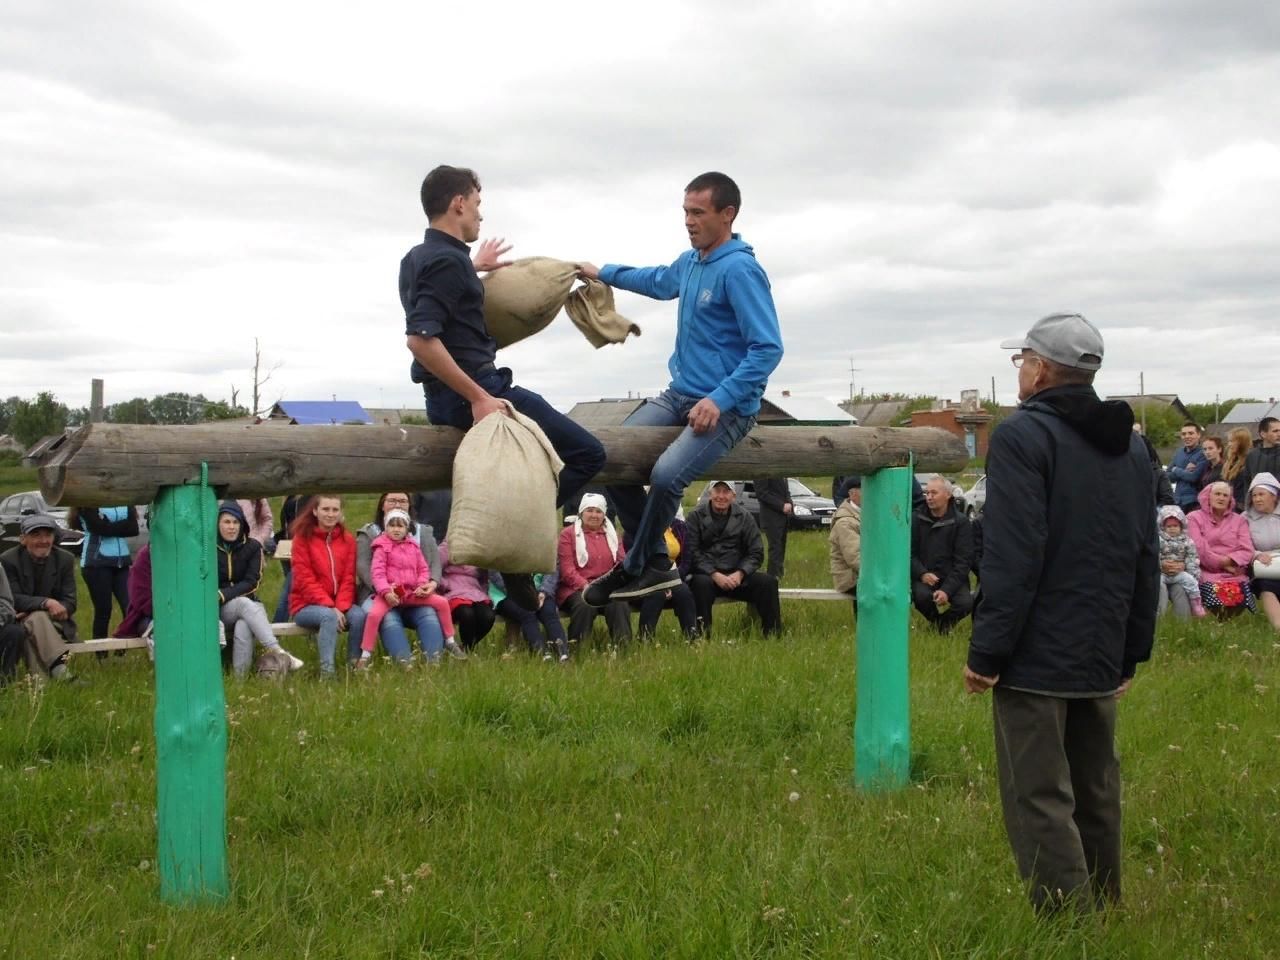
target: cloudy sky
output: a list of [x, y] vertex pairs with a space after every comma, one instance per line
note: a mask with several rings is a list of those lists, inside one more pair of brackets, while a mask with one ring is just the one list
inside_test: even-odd
[[[639, 264], [668, 263], [683, 249], [682, 186], [698, 172], [718, 168], [737, 178], [745, 197], [738, 227], [770, 274], [788, 351], [770, 387], [838, 399], [857, 389], [957, 395], [968, 386], [1013, 402], [1015, 373], [997, 344], [1049, 311], [1078, 310], [1100, 325], [1108, 343], [1101, 392], [1171, 391], [1193, 401], [1240, 394], [1280, 396], [1271, 364], [1280, 342], [1280, 7], [1252, 0], [1028, 3], [753, 2], [472, 4], [145, 0], [7, 0], [0, 20], [0, 396], [50, 389], [71, 406], [87, 404], [91, 377], [105, 378], [107, 403], [176, 390], [247, 399], [255, 335], [274, 374], [265, 399], [355, 398], [370, 406], [420, 406], [422, 396], [409, 381], [396, 279], [399, 260], [426, 225], [416, 196], [422, 175], [438, 162], [475, 166], [484, 182], [485, 234], [513, 239], [516, 254]], [[660, 390], [674, 330], [674, 306], [621, 293], [618, 308], [643, 327], [642, 338], [595, 352], [563, 316], [544, 333], [499, 355], [520, 381], [565, 408], [578, 400]]]

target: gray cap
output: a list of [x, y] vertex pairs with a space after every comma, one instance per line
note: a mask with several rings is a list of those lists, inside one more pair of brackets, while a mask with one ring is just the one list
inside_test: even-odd
[[1017, 350], [1030, 350], [1048, 359], [1064, 366], [1090, 371], [1097, 371], [1101, 367], [1104, 347], [1102, 336], [1095, 326], [1079, 314], [1054, 314], [1045, 317], [1035, 323], [1025, 336], [1003, 341], [1000, 345], [1002, 349]]
[[20, 532], [25, 535], [40, 529], [51, 529], [56, 533], [59, 528], [56, 520], [48, 515], [36, 514], [23, 517], [20, 523]]

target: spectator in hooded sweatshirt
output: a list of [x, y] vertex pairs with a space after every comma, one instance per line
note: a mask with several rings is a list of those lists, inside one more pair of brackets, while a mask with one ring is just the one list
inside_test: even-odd
[[146, 634], [154, 618], [152, 576], [150, 547], [148, 543], [142, 547], [134, 557], [129, 579], [129, 600], [126, 615], [112, 635], [118, 638], [137, 638]]
[[[1280, 476], [1280, 419], [1273, 417], [1265, 417], [1259, 423], [1258, 429], [1259, 445], [1250, 450], [1246, 457], [1245, 471], [1247, 485], [1252, 486], [1254, 478], [1260, 473], [1268, 472], [1275, 476]], [[1241, 509], [1248, 505], [1242, 504]]]
[[311, 498], [301, 510], [291, 529], [292, 546], [292, 578], [289, 607], [295, 622], [316, 632], [321, 680], [332, 679], [336, 674], [337, 633], [346, 629], [348, 633], [347, 658], [349, 662], [358, 659], [365, 613], [356, 601], [355, 540], [342, 522], [342, 500], [337, 496], [320, 494]]
[[642, 485], [612, 486], [608, 489], [632, 543], [623, 559], [584, 591], [584, 602], [600, 608], [613, 598], [625, 600], [675, 588], [680, 578], [666, 552], [665, 533], [675, 517], [686, 487], [740, 442], [753, 427], [767, 381], [783, 356], [783, 343], [768, 278], [752, 249], [733, 229], [742, 201], [738, 185], [724, 173], [710, 172], [698, 176], [685, 187], [684, 220], [691, 247], [668, 266], [637, 268], [614, 264], [580, 264], [580, 275], [659, 300], [679, 299], [675, 349], [667, 365], [672, 378], [668, 388], [636, 409], [624, 423], [635, 426], [683, 426], [683, 430], [658, 458], [652, 470], [648, 494]]
[[246, 676], [252, 664], [255, 639], [265, 652], [273, 652], [285, 658], [291, 671], [302, 668], [303, 661], [284, 650], [274, 635], [264, 605], [258, 601], [256, 592], [261, 578], [263, 548], [261, 542], [249, 536], [249, 525], [238, 502], [229, 499], [220, 505], [217, 521], [217, 548], [219, 580], [219, 619], [227, 629], [232, 641], [232, 669], [237, 678]]
[[1199, 509], [1198, 496], [1201, 486], [1201, 480], [1207, 468], [1207, 462], [1200, 444], [1200, 428], [1196, 423], [1189, 421], [1182, 425], [1179, 432], [1182, 446], [1176, 450], [1170, 462], [1167, 473], [1173, 482], [1175, 503], [1187, 514]]

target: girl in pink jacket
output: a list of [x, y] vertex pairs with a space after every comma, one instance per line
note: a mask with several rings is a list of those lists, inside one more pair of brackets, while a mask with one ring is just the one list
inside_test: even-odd
[[374, 590], [373, 603], [365, 622], [361, 643], [362, 653], [356, 665], [359, 670], [369, 666], [378, 637], [378, 627], [389, 610], [398, 605], [423, 605], [431, 607], [437, 614], [445, 640], [445, 647], [452, 652], [457, 646], [448, 602], [436, 592], [437, 582], [433, 580], [419, 543], [407, 539], [410, 521], [408, 514], [402, 510], [391, 510], [386, 513], [384, 520], [385, 530], [372, 542], [371, 579]]

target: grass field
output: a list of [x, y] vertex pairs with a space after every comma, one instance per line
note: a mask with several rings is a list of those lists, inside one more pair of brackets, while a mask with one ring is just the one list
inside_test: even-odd
[[[1256, 958], [1280, 956], [1280, 893], [1278, 644], [1260, 617], [1226, 624], [1163, 622], [1155, 655], [1121, 705], [1119, 740], [1126, 780], [1124, 908], [1073, 927], [1034, 922], [1022, 896], [999, 820], [988, 698], [967, 698], [959, 685], [967, 628], [943, 639], [911, 621], [913, 784], [902, 792], [869, 796], [851, 787], [855, 654], [852, 615], [842, 603], [787, 603], [783, 639], [763, 641], [739, 606], [721, 608], [714, 641], [688, 649], [664, 617], [658, 644], [618, 656], [587, 650], [565, 669], [503, 652], [495, 631], [470, 662], [405, 673], [387, 667], [325, 687], [304, 676], [283, 683], [228, 681], [231, 902], [219, 908], [171, 908], [159, 903], [155, 864], [153, 690], [146, 657], [76, 660], [90, 687], [14, 685], [0, 692], [0, 864], [7, 907], [0, 942], [3, 956], [47, 958], [543, 957]], [[828, 586], [824, 538], [807, 532], [790, 540], [788, 586]], [[369, 501], [355, 501], [348, 514], [362, 520]], [[314, 650], [295, 639], [294, 650], [314, 663]]]

